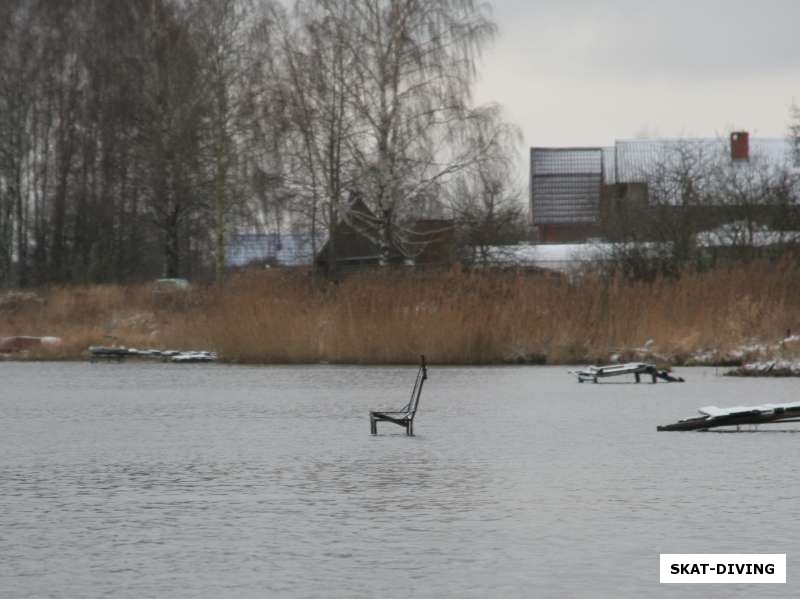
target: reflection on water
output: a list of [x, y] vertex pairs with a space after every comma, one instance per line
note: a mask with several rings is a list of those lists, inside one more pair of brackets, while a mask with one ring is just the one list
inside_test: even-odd
[[[148, 364], [0, 364], [5, 390], [0, 398], [0, 597], [135, 597], [488, 597], [553, 596], [584, 597], [669, 596], [657, 583], [659, 553], [788, 553], [789, 586], [758, 588], [758, 597], [793, 596], [793, 569], [800, 546], [794, 516], [800, 475], [793, 466], [797, 439], [784, 424], [752, 434], [656, 433], [656, 426], [692, 415], [697, 406], [792, 401], [800, 382], [789, 379], [762, 381], [720, 378], [711, 370], [683, 370], [687, 385], [577, 385], [564, 368], [433, 368], [424, 392], [414, 438], [406, 438], [401, 428], [385, 426], [378, 437], [369, 436], [368, 409], [404, 404], [416, 368], [288, 367], [263, 368]], [[745, 587], [681, 588], [688, 597], [753, 596]]]

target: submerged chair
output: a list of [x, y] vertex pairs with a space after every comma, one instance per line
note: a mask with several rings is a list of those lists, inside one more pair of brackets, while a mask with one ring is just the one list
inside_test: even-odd
[[427, 371], [425, 357], [426, 356], [422, 355], [420, 368], [418, 372], [414, 386], [412, 390], [410, 399], [404, 407], [395, 411], [370, 411], [370, 426], [372, 435], [377, 435], [377, 421], [386, 421], [405, 427], [407, 436], [413, 436], [413, 422], [417, 410], [424, 381], [427, 379]]

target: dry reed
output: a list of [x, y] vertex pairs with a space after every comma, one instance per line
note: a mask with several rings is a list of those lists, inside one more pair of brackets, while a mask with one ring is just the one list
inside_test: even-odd
[[106, 286], [38, 290], [36, 299], [0, 302], [0, 335], [50, 335], [62, 337], [63, 345], [37, 357], [80, 358], [90, 344], [118, 344], [134, 347], [216, 350], [226, 361], [249, 363], [410, 363], [422, 352], [434, 363], [475, 364], [546, 360], [549, 364], [604, 360], [613, 353], [640, 346], [651, 339], [658, 352], [679, 360], [698, 350], [727, 351], [754, 341], [775, 342], [789, 329], [800, 330], [800, 271], [789, 262], [781, 264], [754, 264], [644, 283], [584, 276], [578, 279], [520, 273], [361, 274], [334, 285], [301, 273], [245, 273], [234, 276], [222, 287], [196, 287], [189, 291], [156, 292], [149, 286], [128, 287]]

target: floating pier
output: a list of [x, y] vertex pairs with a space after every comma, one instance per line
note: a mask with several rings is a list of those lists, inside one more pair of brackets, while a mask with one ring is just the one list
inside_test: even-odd
[[641, 375], [651, 376], [652, 383], [657, 383], [659, 379], [669, 382], [684, 382], [684, 379], [671, 375], [668, 371], [658, 369], [654, 364], [637, 362], [624, 364], [601, 366], [590, 366], [586, 368], [569, 372], [577, 377], [579, 383], [590, 381], [594, 383], [598, 383], [600, 378], [604, 378], [627, 375], [634, 375], [636, 384], [641, 382]]
[[710, 406], [697, 409], [701, 416], [682, 420], [672, 424], [657, 427], [657, 431], [705, 431], [713, 428], [734, 426], [738, 428], [742, 426], [782, 422], [800, 422], [800, 402], [781, 404], [766, 404], [758, 406], [721, 408]]
[[167, 362], [182, 363], [205, 363], [217, 361], [217, 353], [205, 351], [182, 351], [149, 349], [141, 350], [133, 348], [115, 347], [89, 346], [90, 361], [114, 361], [121, 362], [128, 358], [151, 359]]

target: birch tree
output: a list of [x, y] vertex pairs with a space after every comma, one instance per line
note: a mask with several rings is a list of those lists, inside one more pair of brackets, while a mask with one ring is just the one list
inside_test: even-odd
[[295, 27], [282, 21], [281, 34], [285, 89], [288, 93], [288, 114], [297, 133], [289, 141], [287, 156], [290, 162], [288, 183], [307, 204], [312, 227], [312, 239], [316, 239], [317, 222], [321, 221], [328, 233], [327, 260], [330, 275], [335, 272], [337, 263], [335, 230], [340, 218], [348, 219], [344, 204], [346, 192], [353, 187], [352, 139], [356, 125], [352, 108], [352, 74], [356, 68], [357, 57], [352, 52], [352, 24], [355, 17], [352, 2], [301, 2], [294, 7]]
[[228, 231], [237, 199], [243, 195], [242, 182], [238, 179], [237, 158], [247, 151], [243, 144], [246, 136], [242, 119], [246, 97], [248, 65], [253, 53], [249, 45], [253, 38], [250, 30], [255, 17], [252, 3], [248, 0], [196, 0], [191, 18], [201, 57], [203, 85], [209, 96], [207, 126], [211, 176], [211, 219], [213, 231], [214, 268], [217, 281], [221, 280], [225, 271]]
[[[495, 107], [493, 116], [487, 113], [483, 119], [472, 121], [467, 143], [473, 147], [482, 148], [483, 152], [474, 162], [456, 175], [445, 191], [447, 203], [453, 213], [459, 238], [465, 257], [469, 262], [486, 264], [499, 257], [490, 252], [490, 248], [518, 242], [525, 237], [525, 214], [522, 187], [516, 176], [518, 169], [515, 161], [522, 138], [521, 131], [515, 126], [502, 120], [501, 111]], [[503, 250], [495, 248], [495, 253]]]
[[144, 7], [146, 11], [142, 16], [141, 46], [137, 57], [142, 78], [141, 100], [137, 111], [139, 136], [136, 142], [140, 160], [145, 164], [149, 182], [145, 200], [154, 225], [160, 233], [163, 257], [163, 277], [176, 277], [182, 274], [183, 267], [181, 259], [193, 221], [207, 197], [200, 153], [202, 125], [208, 106], [208, 98], [204, 91], [196, 40], [191, 37], [185, 13], [180, 7], [161, 0], [153, 0]]
[[[381, 243], [386, 253], [392, 235], [398, 233], [397, 224], [449, 178], [475, 163], [487, 149], [471, 143], [465, 133], [465, 124], [485, 117], [485, 111], [471, 107], [471, 93], [476, 75], [476, 62], [485, 46], [494, 36], [496, 29], [483, 4], [470, 0], [352, 0], [351, 35], [346, 38], [355, 68], [352, 98], [353, 110], [360, 123], [360, 134], [353, 146], [353, 155], [358, 164], [364, 196], [372, 202], [381, 221]], [[335, 0], [321, 0], [322, 5], [336, 4]]]
[[[26, 187], [30, 180], [31, 120], [34, 108], [35, 81], [38, 58], [38, 45], [32, 32], [33, 18], [31, 11], [24, 11], [22, 1], [4, 3], [0, 8], [0, 53], [4, 58], [4, 65], [0, 72], [0, 280], [25, 285], [27, 281], [28, 235], [27, 225], [28, 205]], [[17, 258], [16, 273], [13, 272], [13, 256]]]

